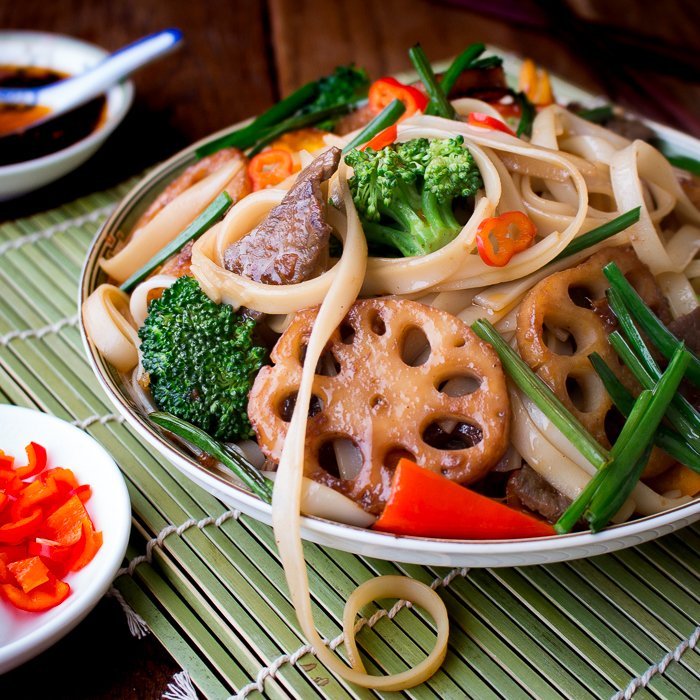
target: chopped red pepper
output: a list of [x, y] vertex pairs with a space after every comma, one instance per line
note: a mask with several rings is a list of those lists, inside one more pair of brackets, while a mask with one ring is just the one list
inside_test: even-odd
[[15, 520], [23, 517], [38, 505], [43, 505], [57, 496], [59, 491], [55, 481], [51, 476], [44, 480], [37, 479], [28, 484], [21, 492], [12, 507], [12, 515]]
[[25, 449], [27, 455], [28, 461], [27, 465], [20, 467], [15, 467], [15, 472], [20, 479], [26, 479], [36, 475], [45, 469], [47, 462], [47, 454], [44, 447], [34, 442], [30, 442]]
[[92, 560], [102, 544], [103, 537], [101, 532], [96, 532], [89, 517], [83, 523], [83, 535], [81, 541], [82, 544], [77, 547], [76, 557], [71, 563], [70, 567], [72, 571], [77, 571], [81, 569]]
[[81, 569], [92, 560], [102, 544], [102, 533], [96, 531], [84, 504], [92, 496], [89, 484], [79, 484], [71, 470], [59, 467], [46, 470], [47, 460], [46, 450], [40, 445], [32, 442], [26, 448], [29, 463], [15, 468], [13, 458], [0, 451], [0, 595], [20, 609], [36, 612], [46, 610], [62, 602], [70, 593], [70, 586], [61, 579], [68, 573]]
[[42, 509], [37, 506], [31, 514], [18, 520], [0, 526], [0, 543], [11, 544], [17, 544], [30, 537], [36, 532], [40, 525], [43, 517]]
[[55, 541], [64, 546], [75, 544], [81, 539], [83, 521], [89, 517], [81, 500], [75, 495], [69, 498], [46, 518], [39, 531], [39, 535], [44, 538]]
[[499, 267], [505, 266], [515, 254], [524, 251], [533, 243], [537, 230], [531, 219], [521, 211], [511, 211], [498, 216], [485, 219], [479, 224], [476, 235], [477, 248], [481, 258], [487, 265]]
[[395, 99], [399, 99], [404, 105], [406, 109], [399, 121], [403, 120], [419, 111], [424, 111], [428, 104], [429, 100], [425, 94], [413, 86], [404, 84], [392, 77], [383, 77], [373, 82], [369, 89], [368, 98], [370, 107], [373, 112], [379, 113]]
[[368, 148], [378, 151], [392, 144], [396, 141], [398, 131], [396, 123], [379, 132], [359, 150], [364, 150]]
[[19, 609], [31, 612], [41, 612], [51, 609], [65, 600], [71, 591], [69, 584], [49, 573], [48, 581], [27, 593], [17, 586], [8, 583], [0, 584], [0, 591], [5, 598]]
[[274, 186], [280, 183], [292, 174], [294, 170], [294, 164], [291, 155], [288, 150], [280, 149], [269, 149], [261, 152], [254, 156], [251, 160], [248, 167], [248, 173], [251, 179], [254, 191]]
[[12, 562], [7, 567], [13, 575], [16, 581], [25, 593], [28, 593], [35, 588], [43, 584], [49, 580], [49, 571], [46, 566], [37, 555], [28, 558]]
[[516, 510], [458, 484], [407, 459], [401, 459], [396, 469], [391, 494], [382, 514], [373, 525], [374, 529], [400, 535], [461, 539], [514, 539], [555, 535], [553, 526], [523, 512]]
[[468, 124], [474, 126], [500, 131], [516, 137], [515, 132], [510, 127], [500, 120], [489, 115], [479, 112], [470, 112], [468, 116]]

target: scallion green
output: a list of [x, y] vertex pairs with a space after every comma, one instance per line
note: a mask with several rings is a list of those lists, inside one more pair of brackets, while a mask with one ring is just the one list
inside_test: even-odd
[[191, 443], [230, 469], [239, 480], [251, 491], [265, 502], [271, 503], [273, 483], [240, 454], [212, 437], [200, 428], [167, 412], [151, 412], [148, 417], [152, 422], [179, 437]]
[[217, 196], [188, 226], [138, 270], [131, 275], [127, 280], [120, 285], [121, 290], [129, 292], [163, 263], [178, 252], [190, 241], [199, 237], [223, 216], [232, 204], [232, 199], [228, 193], [224, 191]]

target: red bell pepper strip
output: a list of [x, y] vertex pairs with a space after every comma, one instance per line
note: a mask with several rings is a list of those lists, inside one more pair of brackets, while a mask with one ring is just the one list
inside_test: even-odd
[[51, 476], [45, 480], [35, 480], [25, 486], [12, 506], [11, 514], [14, 520], [23, 517], [37, 506], [45, 507], [47, 501], [53, 500], [60, 493], [55, 481]]
[[8, 503], [10, 499], [9, 498], [4, 492], [0, 492], [0, 513]]
[[359, 149], [364, 151], [365, 149], [370, 148], [376, 151], [379, 151], [392, 144], [396, 141], [398, 132], [396, 123], [388, 127], [377, 134], [363, 146]]
[[89, 517], [82, 502], [75, 494], [50, 514], [41, 526], [38, 533], [40, 537], [54, 541], [63, 546], [68, 546], [76, 543], [81, 539], [83, 521]]
[[399, 99], [405, 106], [405, 113], [399, 118], [399, 122], [419, 111], [424, 111], [428, 104], [429, 100], [425, 94], [416, 88], [402, 83], [392, 77], [383, 77], [373, 82], [369, 88], [368, 99], [371, 110], [376, 113], [380, 112], [395, 99]]
[[11, 544], [17, 544], [30, 537], [36, 532], [40, 525], [43, 517], [42, 509], [37, 507], [31, 514], [16, 521], [4, 524], [0, 528], [0, 543]]
[[532, 245], [537, 232], [535, 225], [528, 216], [519, 211], [511, 211], [498, 216], [485, 219], [478, 226], [476, 236], [477, 249], [482, 260], [488, 265], [498, 267], [505, 266], [515, 254], [523, 251]]
[[35, 588], [43, 584], [49, 580], [49, 570], [37, 555], [27, 558], [9, 563], [7, 567], [13, 575], [16, 581], [25, 593], [28, 593]]
[[83, 534], [81, 542], [76, 548], [77, 550], [75, 558], [69, 564], [71, 571], [78, 571], [90, 562], [102, 545], [103, 539], [102, 532], [96, 532], [89, 518], [83, 521]]
[[0, 593], [17, 608], [30, 612], [40, 612], [48, 610], [63, 602], [71, 592], [70, 585], [50, 574], [47, 582], [27, 593], [17, 586], [8, 583], [0, 584]]
[[80, 543], [66, 547], [63, 547], [52, 541], [39, 538], [28, 542], [26, 547], [28, 556], [38, 556], [55, 576], [62, 578], [71, 571], [71, 564], [77, 557], [76, 549], [82, 546]]
[[282, 149], [268, 149], [259, 153], [252, 158], [248, 166], [248, 173], [252, 183], [254, 191], [277, 185], [291, 175], [294, 171], [294, 164], [291, 155], [288, 150]]
[[15, 467], [15, 472], [20, 479], [26, 479], [36, 475], [45, 469], [47, 462], [47, 456], [46, 449], [38, 443], [30, 442], [25, 449], [28, 460], [28, 464], [20, 467]]
[[91, 488], [89, 484], [82, 484], [70, 491], [70, 495], [77, 495], [80, 500], [85, 504], [90, 498], [92, 494]]
[[503, 122], [496, 118], [480, 112], [470, 112], [467, 120], [469, 125], [495, 130], [503, 132], [513, 136], [516, 136], [515, 132]]
[[514, 509], [469, 489], [404, 458], [399, 461], [394, 477], [392, 491], [383, 512], [373, 525], [374, 529], [399, 535], [460, 539], [515, 539], [556, 535], [553, 526], [523, 512]]

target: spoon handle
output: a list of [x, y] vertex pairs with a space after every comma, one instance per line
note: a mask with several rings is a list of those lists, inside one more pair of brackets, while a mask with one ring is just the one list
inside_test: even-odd
[[98, 64], [79, 75], [39, 88], [8, 88], [0, 89], [0, 102], [30, 105], [42, 104], [56, 110], [81, 104], [99, 95], [137, 69], [173, 50], [182, 40], [182, 31], [170, 28], [146, 36], [112, 53]]

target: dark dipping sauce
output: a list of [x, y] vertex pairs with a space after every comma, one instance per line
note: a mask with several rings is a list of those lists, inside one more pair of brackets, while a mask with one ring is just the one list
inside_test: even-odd
[[[32, 126], [33, 123], [50, 113], [49, 108], [42, 106], [19, 106], [0, 103], [0, 166], [27, 161], [51, 154], [63, 149], [83, 139], [98, 128], [106, 117], [106, 97], [102, 95], [45, 123]], [[11, 87], [28, 88], [45, 86], [59, 81], [70, 76], [49, 68], [0, 65], [0, 87]], [[11, 134], [18, 128], [22, 130]]]

